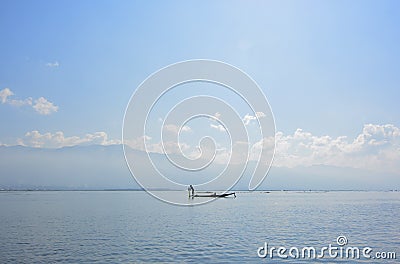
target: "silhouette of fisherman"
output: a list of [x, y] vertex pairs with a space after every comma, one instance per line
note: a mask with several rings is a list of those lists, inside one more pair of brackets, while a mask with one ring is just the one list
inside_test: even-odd
[[189, 197], [192, 196], [193, 198], [194, 194], [194, 187], [191, 185], [188, 187]]

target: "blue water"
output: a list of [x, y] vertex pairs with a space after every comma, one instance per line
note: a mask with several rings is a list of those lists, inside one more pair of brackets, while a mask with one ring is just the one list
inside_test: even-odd
[[[187, 207], [174, 206], [158, 201], [144, 192], [138, 191], [32, 191], [30, 192], [0, 192], [0, 263], [31, 262], [63, 262], [67, 263], [110, 262], [166, 262], [223, 263], [274, 262], [281, 259], [262, 259], [257, 256], [257, 249], [266, 242], [272, 246], [296, 247], [313, 246], [317, 248], [336, 243], [337, 236], [344, 235], [348, 238], [348, 245], [364, 247], [369, 246], [375, 251], [393, 251], [397, 253], [397, 262], [400, 257], [400, 192], [266, 192], [239, 193], [236, 199], [231, 198], [219, 199], [206, 205]], [[171, 192], [171, 195], [181, 195], [183, 200], [188, 198], [186, 192]], [[345, 261], [338, 259], [323, 259], [325, 263]], [[396, 262], [396, 260], [375, 260], [376, 263]], [[300, 262], [289, 258], [286, 262]], [[370, 264], [375, 262], [363, 259]]]

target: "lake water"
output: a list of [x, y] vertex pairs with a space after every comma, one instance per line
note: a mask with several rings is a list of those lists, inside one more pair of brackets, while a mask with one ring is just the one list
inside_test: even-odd
[[[222, 198], [210, 203], [199, 206], [184, 207], [171, 205], [161, 202], [141, 191], [22, 191], [20, 192], [0, 192], [0, 263], [33, 262], [63, 262], [68, 263], [109, 262], [163, 262], [224, 263], [241, 262], [271, 263], [282, 259], [278, 257], [262, 259], [258, 257], [257, 250], [267, 242], [269, 246], [280, 247], [299, 247], [312, 246], [318, 249], [330, 244], [337, 245], [336, 238], [340, 235], [346, 236], [349, 246], [370, 247], [375, 251], [396, 252], [398, 262], [400, 251], [400, 192], [394, 192], [242, 192], [237, 193], [237, 198]], [[370, 263], [381, 263], [396, 262], [396, 260], [361, 260]], [[327, 258], [314, 261], [321, 262], [342, 262], [346, 260]], [[179, 195], [188, 200], [186, 192], [171, 192], [171, 195]], [[286, 262], [299, 262], [299, 259], [287, 258]]]

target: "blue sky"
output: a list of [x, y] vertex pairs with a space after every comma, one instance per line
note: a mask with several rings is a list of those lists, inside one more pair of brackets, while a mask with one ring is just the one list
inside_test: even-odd
[[8, 98], [23, 100], [32, 96], [32, 107], [41, 96], [59, 108], [49, 114], [41, 114], [28, 105], [18, 107], [9, 103], [0, 104], [0, 112], [3, 124], [0, 130], [0, 143], [13, 145], [28, 132], [36, 130], [43, 134], [61, 131], [68, 137], [81, 137], [98, 132], [106, 133], [109, 139], [120, 139], [123, 115], [131, 94], [145, 78], [162, 67], [183, 60], [204, 58], [224, 61], [242, 69], [255, 79], [266, 95], [274, 113], [277, 130], [286, 135], [293, 135], [298, 128], [318, 137], [328, 135], [333, 138], [347, 136], [350, 142], [359, 136], [366, 124], [400, 126], [398, 103], [400, 96], [400, 44], [400, 10], [399, 1], [154, 1], [2, 1], [0, 11], [0, 91], [8, 87], [14, 94]]

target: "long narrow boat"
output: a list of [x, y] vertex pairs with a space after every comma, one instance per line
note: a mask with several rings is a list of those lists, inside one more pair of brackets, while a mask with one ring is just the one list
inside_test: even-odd
[[222, 198], [230, 196], [232, 196], [232, 194], [235, 198], [236, 196], [235, 192], [230, 192], [232, 193], [217, 194], [217, 193], [201, 194], [196, 194], [190, 197], [211, 197]]

